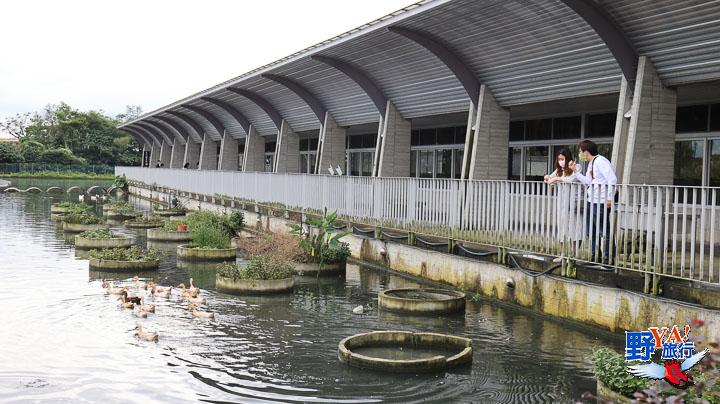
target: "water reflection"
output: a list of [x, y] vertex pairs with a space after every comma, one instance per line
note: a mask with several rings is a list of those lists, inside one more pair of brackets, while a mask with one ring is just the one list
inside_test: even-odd
[[[164, 402], [207, 401], [258, 402], [262, 400], [292, 402], [543, 402], [574, 401], [584, 390], [595, 390], [587, 357], [594, 348], [605, 344], [619, 348], [623, 341], [598, 331], [549, 319], [488, 301], [468, 302], [464, 315], [424, 317], [410, 316], [377, 310], [377, 292], [388, 288], [421, 286], [417, 281], [349, 263], [343, 277], [298, 277], [294, 293], [275, 296], [235, 296], [214, 292], [215, 269], [176, 263], [174, 249], [169, 246], [158, 271], [138, 274], [167, 286], [192, 279], [206, 290], [207, 309], [218, 314], [215, 321], [197, 321], [178, 299], [153, 299], [158, 313], [143, 321], [145, 328], [161, 333], [157, 345], [135, 340], [132, 329], [135, 320], [101, 290], [99, 279], [127, 279], [134, 274], [90, 271], [86, 260], [76, 259], [74, 249], [56, 229], [48, 210], [55, 198], [17, 194], [0, 197], [0, 244], [5, 262], [0, 268], [4, 288], [14, 292], [0, 294], [0, 342], [0, 401], [155, 401]], [[393, 375], [351, 368], [337, 361], [337, 344], [342, 338], [357, 333], [385, 329], [449, 333], [472, 338], [476, 353], [472, 367], [460, 371], [433, 375]], [[139, 245], [148, 245], [145, 233], [113, 226], [113, 232], [133, 235]], [[354, 315], [352, 309], [361, 304], [371, 309], [363, 315]]]

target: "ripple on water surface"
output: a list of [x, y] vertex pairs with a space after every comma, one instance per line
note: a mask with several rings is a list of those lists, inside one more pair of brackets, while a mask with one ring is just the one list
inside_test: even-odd
[[[106, 275], [88, 270], [88, 261], [74, 257], [74, 249], [48, 216], [52, 199], [40, 195], [0, 195], [0, 273], [6, 293], [0, 293], [0, 342], [0, 401], [147, 401], [170, 402], [195, 401], [274, 402], [546, 402], [571, 401], [595, 386], [586, 357], [599, 345], [619, 346], [620, 340], [596, 331], [559, 322], [488, 302], [468, 303], [465, 315], [418, 317], [378, 311], [375, 301], [378, 291], [396, 287], [417, 287], [419, 283], [387, 273], [349, 264], [345, 277], [300, 279], [293, 294], [258, 297], [238, 297], [215, 293], [213, 271], [177, 267], [172, 247], [168, 249], [158, 272], [149, 274], [168, 286], [193, 277], [204, 287], [209, 309], [217, 314], [216, 321], [196, 320], [177, 299], [152, 299], [158, 312], [141, 321], [146, 329], [161, 334], [159, 343], [139, 342], [134, 336], [134, 317], [118, 308], [115, 298], [105, 296], [98, 280]], [[412, 375], [385, 374], [348, 367], [337, 360], [337, 345], [342, 338], [358, 333], [386, 329], [450, 333], [472, 339], [475, 352], [473, 365], [446, 374]], [[118, 228], [114, 230], [134, 236], [139, 244], [145, 245], [145, 232]], [[351, 310], [358, 305], [371, 305], [370, 313], [355, 315]], [[134, 201], [140, 209], [150, 210], [148, 202]]]

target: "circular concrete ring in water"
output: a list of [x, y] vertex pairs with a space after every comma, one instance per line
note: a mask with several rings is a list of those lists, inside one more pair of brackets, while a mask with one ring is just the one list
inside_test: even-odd
[[105, 212], [108, 219], [113, 220], [117, 220], [122, 221], [127, 220], [134, 219], [140, 215], [141, 214], [135, 214], [119, 213], [115, 211], [112, 210], [110, 211]]
[[292, 277], [278, 280], [253, 280], [231, 279], [216, 275], [216, 289], [222, 292], [232, 294], [277, 294], [281, 293], [292, 292], [294, 285], [294, 280]]
[[85, 224], [67, 223], [63, 222], [63, 230], [66, 232], [76, 232], [80, 233], [81, 232], [98, 230], [109, 229], [109, 224]]
[[107, 260], [98, 259], [94, 258], [90, 258], [89, 263], [90, 268], [97, 270], [120, 271], [130, 271], [157, 270], [159, 267], [159, 260], [143, 261], [129, 261]]
[[319, 271], [319, 276], [323, 276], [336, 275], [345, 272], [345, 262], [333, 263], [324, 263], [321, 270], [319, 263], [304, 263], [294, 262], [293, 264], [295, 268], [296, 273], [301, 276], [317, 276]]
[[51, 205], [51, 211], [50, 209], [51, 214], [63, 214], [67, 213], [69, 209], [67, 208], [61, 207], [56, 205], [56, 204], [52, 204], [54, 205]]
[[192, 240], [191, 232], [186, 232], [168, 231], [158, 228], [153, 229], [148, 229], [147, 234], [148, 240], [159, 241], [183, 242], [187, 242]]
[[186, 244], [177, 246], [177, 256], [178, 260], [195, 261], [216, 261], [214, 262], [230, 261], [235, 262], [236, 256], [236, 248], [220, 249], [211, 249], [191, 248], [189, 244]]
[[125, 227], [133, 229], [149, 229], [162, 227], [164, 225], [162, 222], [152, 223], [141, 223], [130, 220], [128, 220], [124, 222]]
[[[473, 351], [471, 339], [435, 333], [416, 333], [404, 331], [376, 331], [355, 335], [344, 339], [339, 343], [338, 356], [341, 361], [355, 367], [399, 373], [441, 372], [454, 367], [472, 362]], [[440, 352], [448, 352], [449, 356], [440, 354], [420, 359], [390, 359], [383, 357], [368, 356], [352, 351], [361, 348], [373, 348], [375, 347], [436, 349]]]
[[186, 212], [181, 212], [169, 210], [153, 210], [153, 215], [161, 217], [169, 217], [184, 216]]
[[378, 295], [378, 301], [381, 308], [389, 310], [421, 314], [428, 314], [451, 313], [465, 310], [465, 294], [461, 292], [447, 289], [420, 289], [408, 288], [406, 289], [392, 289], [381, 291]]
[[77, 235], [75, 238], [75, 247], [83, 249], [92, 249], [115, 248], [127, 248], [131, 247], [132, 243], [132, 237], [115, 237], [108, 239], [100, 239], [84, 238]]

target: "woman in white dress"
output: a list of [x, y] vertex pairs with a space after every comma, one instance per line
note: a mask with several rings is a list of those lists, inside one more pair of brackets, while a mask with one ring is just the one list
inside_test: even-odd
[[[555, 161], [555, 169], [549, 174], [544, 176], [544, 182], [552, 187], [558, 184], [563, 184], [557, 187], [556, 212], [558, 235], [561, 245], [562, 256], [565, 254], [564, 241], [568, 240], [572, 242], [572, 252], [575, 256], [579, 231], [577, 228], [577, 217], [576, 208], [579, 192], [579, 187], [570, 185], [579, 182], [570, 166], [570, 162], [573, 161], [571, 153], [567, 148], [562, 148], [556, 156]], [[553, 262], [560, 262], [563, 258], [556, 258]]]

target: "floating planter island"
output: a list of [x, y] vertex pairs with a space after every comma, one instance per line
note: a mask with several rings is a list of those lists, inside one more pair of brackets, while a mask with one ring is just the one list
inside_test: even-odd
[[294, 285], [294, 280], [292, 277], [276, 280], [258, 280], [236, 279], [222, 277], [218, 273], [216, 276], [216, 289], [221, 292], [232, 294], [275, 294], [292, 292]]
[[127, 228], [136, 229], [150, 229], [162, 227], [164, 223], [157, 221], [158, 222], [142, 220], [143, 221], [133, 220], [128, 220], [123, 223]]
[[237, 249], [235, 248], [218, 249], [212, 248], [194, 248], [191, 244], [178, 245], [176, 252], [178, 260], [195, 261], [212, 261], [217, 262], [230, 261], [235, 262]]
[[148, 240], [156, 241], [177, 242], [185, 242], [192, 241], [192, 236], [190, 232], [171, 231], [160, 228], [154, 228], [148, 229], [147, 236]]
[[63, 222], [62, 229], [66, 232], [75, 232], [79, 233], [81, 232], [98, 230], [109, 229], [109, 224], [89, 224], [71, 223]]
[[441, 372], [462, 365], [471, 363], [473, 355], [472, 341], [466, 338], [434, 333], [414, 333], [406, 331], [377, 331], [350, 336], [344, 339], [339, 343], [338, 356], [341, 361], [353, 366], [368, 369], [399, 373]]
[[294, 288], [293, 267], [289, 262], [285, 263], [275, 261], [268, 259], [269, 255], [256, 256], [241, 264], [227, 263], [217, 266], [216, 281], [216, 287], [219, 291], [232, 294], [275, 294], [291, 292]]
[[308, 263], [295, 262], [294, 264], [297, 274], [301, 276], [328, 276], [340, 274], [345, 272], [346, 264], [344, 260], [343, 262], [331, 263], [324, 263], [321, 270], [319, 263], [310, 262]]
[[114, 248], [98, 250], [92, 250], [90, 253], [90, 260], [89, 265], [91, 269], [103, 271], [103, 270], [112, 271], [142, 271], [157, 270], [159, 267], [159, 254], [153, 250], [145, 250], [137, 246], [133, 246], [128, 249], [120, 248]]
[[88, 237], [83, 233], [75, 236], [75, 247], [82, 249], [92, 249], [115, 248], [128, 248], [132, 246], [133, 237], [121, 236], [115, 236], [111, 234], [109, 237], [99, 238]]
[[435, 314], [459, 312], [465, 310], [465, 294], [461, 292], [447, 289], [420, 289], [408, 288], [406, 289], [393, 289], [382, 291], [378, 294], [378, 301], [381, 308], [389, 310], [420, 314]]

